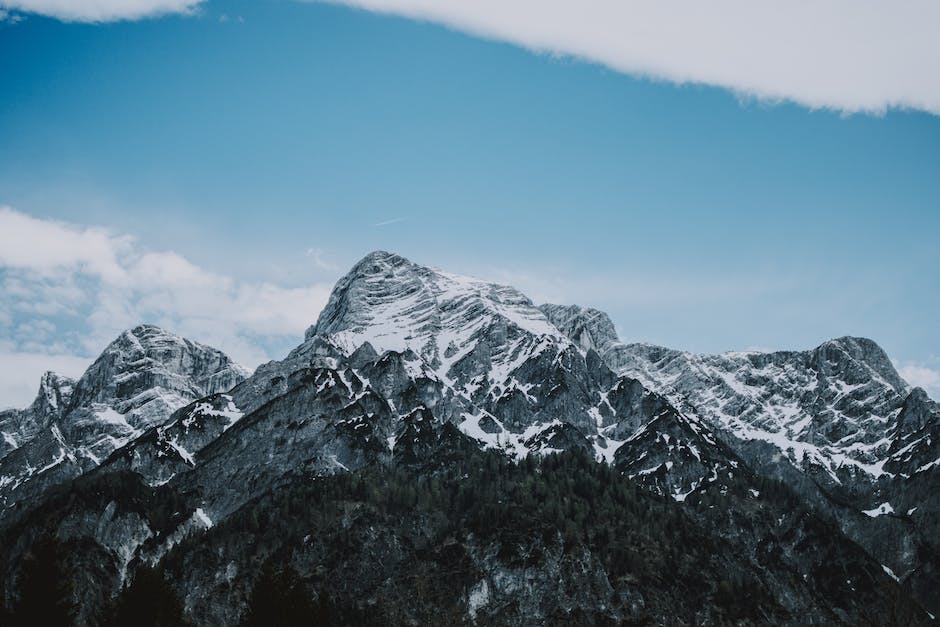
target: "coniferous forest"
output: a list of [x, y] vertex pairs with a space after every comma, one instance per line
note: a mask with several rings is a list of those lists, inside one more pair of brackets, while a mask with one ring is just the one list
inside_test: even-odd
[[[864, 617], [865, 605], [889, 607], [897, 623], [915, 619], [919, 614], [907, 597], [881, 583], [860, 551], [843, 537], [834, 524], [805, 509], [784, 483], [758, 478], [761, 500], [748, 499], [750, 487], [703, 493], [686, 506], [647, 492], [612, 467], [575, 452], [511, 462], [499, 454], [482, 452], [429, 465], [379, 464], [354, 473], [325, 477], [298, 476], [248, 504], [218, 526], [186, 536], [154, 567], [139, 566], [115, 597], [95, 588], [94, 582], [75, 580], [74, 564], [81, 562], [83, 547], [59, 545], [50, 534], [40, 535], [19, 567], [17, 598], [3, 622], [13, 625], [67, 625], [73, 622], [73, 585], [101, 599], [89, 620], [99, 625], [185, 625], [183, 598], [197, 599], [188, 611], [197, 623], [219, 613], [218, 603], [225, 602], [224, 620], [243, 625], [462, 624], [475, 600], [489, 594], [481, 566], [514, 581], [521, 592], [507, 605], [486, 609], [506, 621], [542, 611], [550, 624], [657, 624], [670, 615], [675, 623], [751, 624], [795, 620], [786, 607], [787, 595], [825, 595], [844, 604], [820, 620], [838, 620], [840, 611]], [[51, 525], [70, 508], [95, 506], [104, 493], [120, 495], [119, 502], [157, 520], [182, 505], [170, 494], [146, 489], [130, 475], [82, 482], [52, 504], [44, 519]], [[759, 535], [769, 517], [782, 519], [775, 537]], [[553, 591], [553, 606], [544, 611], [546, 591]]]

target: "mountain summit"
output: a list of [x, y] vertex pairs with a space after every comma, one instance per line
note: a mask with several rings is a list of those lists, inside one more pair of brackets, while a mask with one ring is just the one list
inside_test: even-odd
[[123, 332], [110, 344], [76, 382], [49, 372], [43, 376], [38, 397], [28, 409], [0, 412], [0, 428], [6, 448], [0, 461], [0, 501], [7, 505], [33, 495], [48, 486], [79, 475], [95, 467], [112, 452], [150, 427], [165, 422], [174, 411], [194, 400], [219, 391], [228, 390], [250, 374], [218, 350], [183, 338], [153, 325], [141, 325]]
[[367, 342], [378, 352], [411, 350], [420, 356], [443, 377], [451, 378], [453, 366], [483, 342], [511, 342], [522, 336], [537, 339], [543, 337], [560, 344], [567, 344], [567, 340], [523, 294], [514, 288], [448, 273], [416, 264], [396, 254], [376, 251], [363, 258], [336, 285], [316, 324], [308, 330], [307, 337], [314, 335], [326, 337], [349, 353]]

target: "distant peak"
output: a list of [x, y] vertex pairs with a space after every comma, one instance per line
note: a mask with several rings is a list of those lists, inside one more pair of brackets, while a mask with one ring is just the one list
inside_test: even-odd
[[814, 352], [832, 358], [832, 351], [836, 351], [865, 366], [883, 379], [899, 393], [908, 390], [910, 386], [901, 378], [887, 354], [875, 341], [864, 337], [844, 336], [827, 341], [816, 348]]
[[180, 336], [157, 325], [144, 323], [126, 331], [125, 333], [128, 333], [140, 339], [146, 338], [165, 337], [177, 338], [182, 339]]
[[157, 347], [169, 344], [186, 344], [184, 338], [169, 332], [158, 326], [150, 324], [141, 324], [132, 328], [126, 329], [116, 336], [105, 348], [99, 359], [108, 354], [121, 353], [130, 353], [147, 354]]
[[576, 305], [543, 304], [538, 307], [544, 313], [551, 323], [572, 340], [586, 350], [593, 349], [602, 353], [613, 345], [620, 343], [616, 330], [610, 318], [605, 312], [592, 308], [587, 308]]
[[41, 378], [41, 385], [60, 385], [64, 383], [69, 384], [73, 383], [75, 381], [69, 377], [60, 374], [54, 371], [49, 370], [44, 372]]
[[404, 259], [396, 253], [383, 250], [376, 250], [366, 254], [360, 262], [387, 260], [388, 259]]
[[[219, 391], [226, 391], [247, 377], [249, 372], [234, 362], [224, 353], [216, 348], [192, 341], [152, 324], [140, 324], [119, 334], [104, 350], [75, 384], [73, 404], [83, 406], [93, 403], [104, 403], [115, 408], [122, 414], [151, 399], [159, 399], [158, 405], [175, 408], [185, 401]], [[161, 409], [156, 415], [164, 416]]]
[[[214, 363], [217, 370], [230, 370], [242, 379], [251, 373], [230, 359], [222, 350], [186, 338], [153, 324], [140, 324], [132, 328], [125, 330], [112, 341], [92, 365], [92, 370], [104, 363], [114, 364], [120, 363], [129, 368], [149, 368], [157, 364], [161, 364], [174, 370], [187, 368], [186, 364]], [[183, 359], [184, 354], [190, 356]]]
[[136, 335], [154, 332], [169, 333], [164, 329], [157, 325], [146, 323], [142, 323], [133, 328], [128, 331]]
[[839, 350], [846, 353], [855, 359], [866, 360], [873, 357], [878, 358], [882, 357], [887, 360], [887, 356], [883, 349], [874, 341], [868, 338], [852, 336], [843, 336], [826, 341], [816, 348], [817, 351], [832, 349]]
[[68, 404], [75, 381], [70, 378], [52, 371], [45, 371], [41, 378], [38, 392], [32, 406], [36, 410], [42, 414], [59, 414], [62, 408]]

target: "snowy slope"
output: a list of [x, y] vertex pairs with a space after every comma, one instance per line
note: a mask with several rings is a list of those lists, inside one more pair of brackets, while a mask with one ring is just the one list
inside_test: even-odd
[[621, 375], [633, 376], [683, 410], [696, 413], [708, 423], [744, 441], [759, 440], [771, 443], [797, 467], [807, 465], [822, 469], [836, 482], [842, 469], [860, 471], [875, 479], [888, 471], [884, 468], [896, 437], [895, 428], [902, 406], [914, 391], [901, 378], [882, 349], [869, 339], [846, 337], [834, 339], [808, 351], [748, 352], [701, 355], [645, 344], [621, 344], [607, 316], [596, 310], [545, 304], [542, 309], [562, 329], [583, 346], [595, 348], [610, 367]]
[[[503, 448], [518, 458], [532, 450], [553, 451], [547, 441], [559, 442], [558, 425], [567, 423], [581, 435], [567, 429], [566, 441], [593, 447], [599, 456], [612, 456], [611, 444], [598, 430], [624, 419], [635, 425], [641, 419], [623, 413], [640, 407], [613, 407], [606, 396], [618, 379], [602, 362], [588, 360], [586, 352], [567, 338], [528, 298], [515, 289], [422, 266], [394, 254], [378, 251], [365, 256], [337, 285], [316, 324], [307, 331], [307, 340], [320, 336], [348, 356], [367, 349], [377, 356], [394, 354], [408, 356], [412, 371], [405, 376], [420, 376], [437, 381], [465, 402], [459, 417], [443, 416], [486, 446]], [[550, 429], [554, 431], [539, 438], [541, 432]]]
[[460, 368], [461, 363], [476, 352], [487, 352], [489, 370], [481, 373], [494, 385], [502, 384], [517, 365], [545, 349], [565, 350], [571, 344], [523, 294], [514, 288], [485, 282], [418, 265], [398, 255], [377, 251], [365, 257], [336, 285], [327, 305], [307, 334], [328, 337], [349, 355], [367, 341], [379, 354], [390, 350], [400, 352], [411, 350], [429, 364], [444, 382], [462, 385], [462, 391], [472, 392], [469, 373]]

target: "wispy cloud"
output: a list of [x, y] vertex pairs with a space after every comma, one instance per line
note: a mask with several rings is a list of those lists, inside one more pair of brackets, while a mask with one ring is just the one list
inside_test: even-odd
[[192, 14], [204, 0], [0, 0], [0, 22], [5, 14], [16, 16], [15, 12], [30, 13], [56, 18], [63, 21], [80, 22], [109, 22], [157, 17], [169, 14]]
[[326, 253], [320, 248], [312, 247], [305, 250], [305, 256], [312, 260], [315, 267], [321, 270], [333, 272], [339, 269], [337, 265], [326, 260]]
[[403, 217], [397, 217], [399, 218], [394, 218], [378, 222], [373, 224], [372, 227], [381, 227], [403, 222], [409, 218]]
[[[0, 207], [0, 339], [0, 380], [29, 378], [37, 382], [42, 370], [55, 364], [55, 358], [43, 367], [29, 355], [46, 354], [70, 364], [93, 357], [122, 330], [143, 322], [152, 322], [193, 339], [219, 347], [249, 368], [281, 354], [270, 354], [269, 345], [294, 344], [320, 312], [333, 286], [325, 282], [301, 287], [287, 287], [266, 281], [248, 282], [198, 266], [176, 251], [149, 251], [136, 237], [103, 229], [36, 218], [7, 207]], [[0, 397], [0, 405], [19, 404], [30, 399]], [[24, 370], [23, 363], [37, 367]]]
[[940, 369], [933, 368], [927, 365], [914, 363], [907, 363], [905, 364], [896, 364], [899, 374], [909, 383], [913, 386], [920, 387], [927, 391], [934, 398], [940, 398]]
[[626, 73], [674, 82], [714, 85], [766, 101], [791, 101], [813, 108], [826, 108], [848, 112], [880, 112], [893, 107], [919, 109], [940, 115], [940, 39], [936, 35], [936, 25], [940, 23], [940, 4], [934, 0], [824, 0], [817, 3], [803, 0], [671, 0], [475, 0], [325, 0], [368, 10], [429, 21], [477, 35], [512, 43], [537, 51], [586, 59]]

